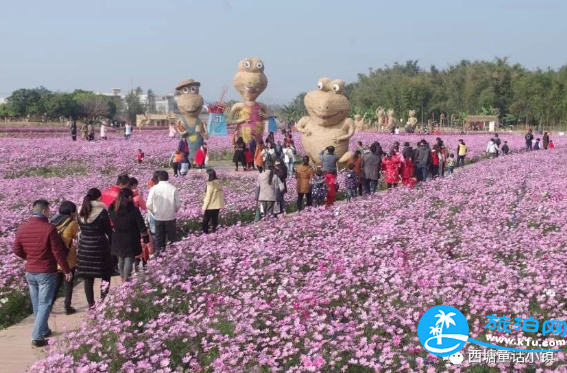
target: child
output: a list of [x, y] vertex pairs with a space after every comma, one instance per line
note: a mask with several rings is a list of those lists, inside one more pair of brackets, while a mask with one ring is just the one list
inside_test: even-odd
[[179, 174], [179, 167], [181, 162], [184, 158], [182, 151], [181, 153], [181, 148], [179, 148], [174, 152], [173, 152], [170, 158], [170, 165], [171, 165], [173, 169], [174, 177], [177, 177]]
[[354, 171], [355, 165], [354, 163], [350, 163], [348, 166], [348, 170], [346, 175], [345, 186], [347, 190], [347, 202], [350, 202], [351, 198], [352, 198], [356, 197], [357, 193], [357, 189], [359, 184], [359, 175]]
[[449, 156], [449, 157], [447, 160], [447, 165], [449, 173], [449, 174], [453, 174], [453, 172], [455, 164], [455, 158], [453, 153], [452, 152]]
[[141, 164], [144, 159], [144, 154], [141, 149], [138, 149], [138, 153], [137, 153], [136, 157], [138, 164]]
[[548, 147], [549, 149], [553, 149], [555, 148], [554, 144], [552, 140], [550, 140], [549, 143]]
[[207, 143], [203, 143], [203, 145], [199, 148], [195, 154], [195, 165], [199, 167], [200, 171], [203, 171], [203, 169], [206, 164], [206, 159], [208, 150], [207, 149]]
[[253, 169], [254, 167], [254, 159], [253, 155], [249, 147], [246, 147], [245, 150], [244, 154], [246, 163], [248, 169]]
[[133, 200], [134, 206], [144, 211], [148, 210], [147, 209], [145, 202], [139, 192], [137, 188], [138, 186], [138, 181], [135, 177], [131, 177], [129, 181], [129, 186], [133, 193]]
[[316, 206], [321, 206], [324, 202], [327, 195], [327, 187], [325, 183], [325, 178], [322, 173], [322, 168], [317, 168], [315, 175], [310, 181], [312, 192], [312, 198]]
[[338, 190], [338, 186], [335, 174], [333, 171], [327, 171], [326, 175], [325, 176], [325, 183], [327, 187], [327, 196], [325, 205], [326, 207], [327, 208], [333, 205], [335, 201], [337, 192]]
[[507, 141], [504, 141], [503, 145], [501, 149], [503, 154], [506, 155], [509, 153], [509, 147], [507, 143]]
[[401, 167], [401, 172], [402, 184], [406, 186], [411, 186], [411, 180], [413, 179], [414, 175], [414, 166], [412, 160], [408, 157], [402, 162]]

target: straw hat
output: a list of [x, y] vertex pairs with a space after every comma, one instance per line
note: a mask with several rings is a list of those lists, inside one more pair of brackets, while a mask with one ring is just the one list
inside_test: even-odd
[[176, 90], [180, 90], [185, 87], [194, 86], [200, 87], [200, 82], [194, 81], [194, 80], [190, 78], [191, 79], [187, 79], [180, 82], [176, 88]]

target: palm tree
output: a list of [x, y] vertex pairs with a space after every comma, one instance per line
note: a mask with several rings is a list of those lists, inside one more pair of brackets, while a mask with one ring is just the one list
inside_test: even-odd
[[431, 326], [430, 329], [431, 329], [430, 334], [434, 334], [432, 335], [436, 336], [440, 334], [441, 334], [442, 330], [443, 329], [439, 326], [434, 326], [436, 327]]
[[437, 343], [438, 345], [442, 344], [442, 332], [444, 324], [447, 329], [448, 329], [451, 324], [456, 326], [456, 324], [452, 318], [454, 316], [456, 316], [456, 314], [452, 312], [445, 314], [443, 310], [439, 310], [439, 314], [438, 314], [434, 316], [440, 319], [436, 322], [436, 325], [440, 324], [441, 330], [439, 334], [437, 336]]

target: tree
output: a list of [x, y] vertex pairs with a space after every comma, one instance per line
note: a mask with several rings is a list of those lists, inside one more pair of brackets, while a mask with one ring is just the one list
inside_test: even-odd
[[5, 104], [0, 104], [0, 118], [10, 118], [15, 116], [11, 106], [9, 103], [3, 103]]
[[79, 107], [72, 94], [68, 93], [50, 93], [43, 96], [40, 101], [41, 105], [43, 108], [48, 119], [55, 119], [60, 117], [64, 117], [68, 118], [75, 117], [79, 114]]
[[439, 314], [435, 315], [436, 318], [440, 318], [437, 320], [436, 325], [440, 324], [441, 330], [439, 334], [437, 336], [437, 343], [438, 345], [442, 344], [442, 339], [443, 335], [442, 334], [444, 324], [446, 328], [449, 328], [451, 324], [456, 326], [456, 324], [452, 317], [457, 315], [453, 312], [450, 312], [446, 315], [443, 310], [439, 310]]
[[125, 98], [127, 109], [127, 114], [128, 120], [132, 123], [136, 123], [136, 115], [145, 113], [144, 107], [141, 103], [138, 95], [132, 90]]
[[18, 117], [24, 117], [28, 115], [44, 115], [44, 110], [40, 103], [41, 97], [51, 92], [43, 87], [33, 89], [20, 89], [15, 91], [7, 98], [7, 102], [10, 106], [14, 115]]
[[110, 111], [109, 98], [105, 96], [92, 93], [80, 93], [76, 98], [80, 113], [85, 116], [91, 119], [95, 119], [99, 117], [109, 117]]
[[153, 114], [157, 113], [156, 104], [156, 97], [153, 91], [154, 90], [148, 89], [147, 94], [147, 106], [146, 111], [152, 114]]

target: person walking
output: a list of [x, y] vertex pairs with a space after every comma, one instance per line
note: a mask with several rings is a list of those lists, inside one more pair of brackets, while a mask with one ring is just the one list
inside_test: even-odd
[[352, 164], [354, 165], [353, 170], [357, 173], [358, 177], [358, 184], [357, 188], [359, 197], [360, 196], [362, 196], [363, 188], [363, 184], [362, 161], [362, 154], [360, 150], [356, 150], [353, 156], [354, 157], [351, 157], [347, 163], [347, 167], [349, 167], [351, 163]]
[[497, 157], [497, 153], [498, 149], [494, 139], [490, 139], [487, 145], [486, 152], [489, 156], [490, 158], [494, 158]]
[[84, 123], [81, 127], [81, 135], [83, 140], [88, 140], [88, 127], [86, 123]]
[[327, 171], [325, 175], [325, 184], [327, 188], [327, 193], [325, 203], [325, 208], [329, 208], [334, 204], [338, 190], [338, 184], [336, 179], [336, 175], [335, 173], [331, 171]]
[[203, 143], [201, 147], [196, 151], [195, 158], [195, 165], [198, 166], [200, 171], [204, 171], [203, 170], [206, 165], [206, 162], [208, 154], [207, 143]]
[[277, 202], [279, 206], [279, 210], [285, 218], [286, 214], [285, 194], [287, 194], [287, 178], [289, 174], [288, 170], [283, 162], [280, 158], [277, 158], [275, 162], [275, 170], [276, 174], [284, 186], [283, 190], [276, 189], [277, 198]]
[[170, 158], [169, 163], [173, 170], [173, 176], [177, 178], [179, 174], [180, 164], [183, 159], [185, 159], [180, 149], [178, 148], [177, 150], [173, 152]]
[[77, 128], [76, 121], [72, 120], [71, 122], [70, 120], [70, 134], [72, 138], [72, 141], [76, 141], [77, 135]]
[[265, 163], [269, 162], [273, 164], [274, 163], [276, 158], [276, 154], [274, 149], [273, 147], [273, 143], [267, 141], [266, 145], [262, 151], [263, 161]]
[[326, 181], [321, 168], [317, 168], [314, 175], [310, 181], [312, 196], [314, 203], [318, 207], [324, 204], [327, 196], [328, 188], [325, 182]]
[[25, 268], [25, 276], [28, 286], [35, 320], [32, 332], [32, 346], [41, 347], [47, 345], [46, 337], [50, 336], [51, 332], [48, 326], [48, 321], [51, 310], [51, 306], [56, 287], [57, 275], [57, 263], [61, 267], [64, 273], [65, 280], [72, 281], [73, 275], [67, 263], [67, 253], [64, 247], [55, 227], [48, 222], [49, 204], [44, 198], [34, 201], [32, 208], [32, 214], [28, 221], [18, 228], [13, 246], [13, 253], [26, 261]]
[[276, 174], [274, 165], [270, 162], [266, 162], [266, 168], [265, 172], [260, 173], [257, 180], [256, 201], [260, 204], [264, 214], [264, 218], [275, 216], [279, 212], [279, 205], [276, 204], [278, 191], [281, 192], [284, 190], [284, 185]]
[[187, 140], [187, 134], [186, 134], [184, 135], [183, 135], [181, 140], [179, 141], [178, 148], [181, 152], [183, 154], [184, 158], [189, 159], [190, 152], [189, 147]]
[[339, 159], [337, 155], [335, 154], [335, 150], [334, 146], [329, 146], [320, 152], [320, 156], [322, 168], [323, 173], [332, 172], [337, 173], [337, 163]]
[[[248, 143], [248, 148], [254, 159], [255, 159], [256, 155], [256, 152], [257, 144], [256, 140], [253, 136]], [[255, 162], [252, 162], [252, 168], [255, 169]]]
[[88, 125], [87, 128], [87, 133], [88, 131], [87, 137], [88, 141], [94, 141], [94, 127], [91, 120]]
[[[77, 207], [72, 201], [63, 201], [59, 207], [58, 213], [51, 217], [50, 223], [56, 227], [57, 231], [63, 242], [65, 248], [68, 250], [67, 261], [70, 270], [74, 277], [75, 273], [77, 252], [75, 242], [75, 240], [79, 232], [79, 227], [77, 221]], [[77, 310], [71, 306], [74, 283], [73, 278], [69, 281], [66, 280], [61, 267], [59, 266], [58, 276], [56, 288], [53, 299], [52, 307], [56, 299], [60, 288], [64, 284], [64, 303], [65, 313], [68, 315], [74, 314]]]
[[131, 136], [132, 132], [132, 126], [129, 121], [127, 124], [126, 122], [124, 133], [126, 141], [127, 140], [129, 140]]
[[212, 232], [215, 233], [218, 226], [218, 221], [220, 210], [225, 207], [225, 201], [222, 186], [217, 177], [215, 170], [211, 169], [207, 169], [206, 172], [208, 175], [208, 180], [206, 184], [206, 190], [202, 208], [203, 216], [202, 229], [205, 234], [209, 234], [209, 223], [212, 222]]
[[124, 188], [129, 187], [130, 181], [130, 177], [126, 174], [122, 174], [117, 177], [116, 184], [105, 189], [102, 193], [101, 201], [105, 206], [107, 208], [116, 200], [120, 192]]
[[365, 154], [363, 157], [361, 166], [364, 180], [363, 181], [363, 185], [364, 191], [366, 195], [374, 194], [377, 188], [380, 175], [382, 156], [382, 148], [378, 142], [374, 142], [370, 147], [370, 153]]
[[415, 157], [415, 163], [417, 171], [416, 175], [418, 181], [423, 182], [427, 180], [428, 172], [429, 168], [432, 163], [431, 149], [425, 140], [422, 140], [418, 145]]
[[527, 151], [531, 151], [532, 149], [534, 136], [532, 132], [532, 129], [529, 129], [525, 136], [526, 149]]
[[391, 151], [390, 154], [383, 158], [382, 161], [383, 168], [385, 172], [385, 180], [387, 184], [388, 189], [397, 187], [400, 180], [400, 170], [401, 164], [400, 157], [393, 151]]
[[111, 253], [118, 258], [118, 268], [122, 282], [129, 281], [132, 271], [134, 265], [135, 257], [142, 253], [141, 238], [145, 244], [149, 243], [149, 237], [147, 228], [139, 209], [134, 204], [134, 194], [130, 188], [125, 188], [120, 191], [119, 195], [114, 203], [110, 205], [109, 214], [113, 227], [113, 234], [111, 244]]
[[494, 156], [498, 157], [500, 152], [500, 148], [502, 143], [498, 133], [495, 133], [493, 140], [496, 146], [496, 155]]
[[295, 157], [293, 150], [290, 144], [286, 142], [286, 145], [284, 145], [283, 153], [283, 157], [284, 163], [288, 171], [289, 175], [293, 175], [294, 171], [294, 167]]
[[93, 188], [88, 191], [83, 201], [79, 214], [78, 222], [81, 233], [79, 237], [77, 255], [77, 277], [82, 277], [84, 281], [84, 288], [89, 308], [93, 308], [95, 304], [94, 293], [94, 281], [97, 277], [101, 279], [100, 288], [101, 299], [105, 298], [109, 290], [113, 264], [111, 257], [110, 243], [112, 236], [112, 228], [106, 206], [101, 200], [102, 194], [99, 189]]
[[177, 134], [174, 126], [171, 122], [169, 125], [169, 136], [172, 140], [173, 139], [175, 138]]
[[545, 131], [542, 138], [542, 143], [543, 149], [547, 150], [549, 146], [549, 135], [547, 131]]
[[457, 149], [457, 164], [456, 162], [457, 167], [464, 167], [465, 163], [465, 158], [468, 150], [466, 145], [464, 141], [462, 139], [458, 139], [459, 143]]
[[314, 176], [314, 172], [309, 163], [310, 160], [308, 156], [303, 156], [302, 161], [302, 165], [298, 166], [296, 170], [295, 176], [297, 181], [297, 191], [298, 195], [297, 204], [297, 210], [300, 211], [303, 209], [303, 199], [306, 198], [306, 205], [311, 208], [312, 204], [312, 195], [311, 190], [310, 181]]
[[248, 170], [246, 163], [245, 156], [245, 144], [242, 138], [240, 136], [235, 144], [233, 159], [233, 163], [235, 164], [235, 171], [239, 171], [239, 163], [241, 163], [244, 171]]
[[254, 162], [257, 169], [260, 173], [263, 171], [264, 162], [264, 158], [263, 152], [264, 148], [264, 144], [263, 140], [259, 140], [256, 146], [256, 148], [254, 154]]
[[348, 168], [345, 179], [345, 186], [347, 193], [347, 202], [350, 202], [351, 199], [356, 197], [359, 184], [359, 176], [355, 169], [355, 163], [349, 163], [347, 168]]
[[100, 136], [102, 140], [107, 140], [107, 136], [106, 127], [104, 123], [101, 123], [100, 130]]
[[155, 219], [155, 255], [158, 256], [161, 252], [165, 250], [166, 243], [166, 239], [169, 239], [169, 242], [177, 242], [176, 215], [180, 208], [181, 204], [178, 191], [176, 187], [169, 183], [169, 176], [167, 171], [160, 171], [158, 184], [151, 188], [147, 200], [146, 205], [149, 211]]

